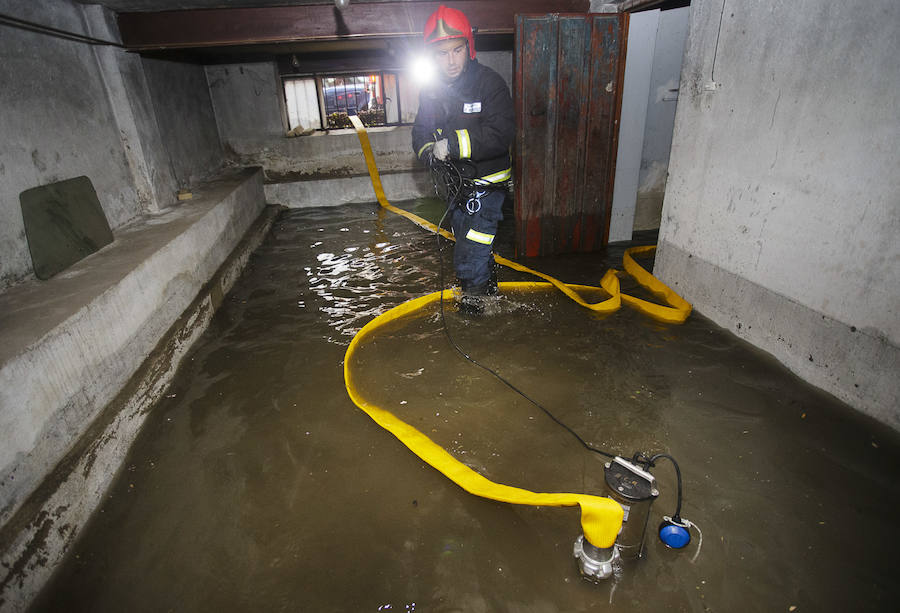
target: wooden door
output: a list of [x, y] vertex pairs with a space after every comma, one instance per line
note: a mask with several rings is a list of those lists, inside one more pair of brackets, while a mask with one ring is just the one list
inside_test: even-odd
[[516, 15], [515, 68], [517, 132], [515, 150], [516, 255], [534, 256], [598, 250], [605, 246], [608, 240], [622, 82], [624, 70], [626, 16], [615, 14]]

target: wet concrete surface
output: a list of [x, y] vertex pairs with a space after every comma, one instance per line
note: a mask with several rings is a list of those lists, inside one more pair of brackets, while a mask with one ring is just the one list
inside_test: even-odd
[[[797, 378], [772, 359], [695, 313], [684, 325], [661, 325], [627, 308], [605, 318], [585, 311], [556, 292], [505, 294], [480, 318], [463, 317], [451, 307], [444, 313], [453, 337], [464, 349], [536, 398], [592, 444], [629, 457], [635, 450], [672, 453], [684, 472], [684, 515], [704, 533], [683, 551], [667, 550], [652, 533], [675, 506], [675, 472], [662, 461], [654, 470], [662, 493], [652, 508], [643, 559], [620, 565], [615, 577], [597, 586], [580, 579], [571, 545], [580, 531], [577, 509], [516, 507], [472, 497], [426, 465], [353, 405], [343, 388], [342, 359], [353, 333], [380, 311], [437, 288], [438, 261], [435, 238], [410, 223], [367, 204], [292, 211], [282, 215], [147, 423], [106, 500], [32, 609], [36, 611], [341, 611], [529, 612], [596, 611], [893, 611], [900, 592], [896, 579], [896, 510], [900, 504], [900, 437]], [[355, 371], [361, 393], [427, 433], [466, 463], [496, 481], [540, 491], [602, 492], [603, 462], [533, 406], [450, 349], [435, 308], [388, 327], [360, 349]], [[528, 264], [570, 282], [597, 284], [605, 268], [621, 266], [622, 247], [604, 253], [533, 260]], [[402, 204], [433, 217], [441, 207], [430, 200]], [[525, 280], [518, 274], [501, 271], [501, 280]]]

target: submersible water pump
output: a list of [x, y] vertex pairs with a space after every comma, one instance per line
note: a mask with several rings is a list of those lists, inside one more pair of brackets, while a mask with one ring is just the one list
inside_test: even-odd
[[649, 514], [650, 507], [659, 494], [654, 476], [637, 465], [618, 456], [605, 464], [606, 495], [621, 505], [624, 511], [622, 527], [613, 546], [608, 548], [599, 548], [590, 543], [583, 535], [579, 536], [574, 545], [574, 553], [583, 576], [596, 580], [608, 578], [613, 573], [613, 563], [620, 558], [626, 560], [640, 557]]
[[613, 546], [608, 548], [600, 548], [593, 545], [582, 535], [576, 539], [573, 552], [582, 575], [595, 582], [612, 576], [616, 560], [629, 560], [639, 558], [643, 552], [644, 537], [649, 518], [650, 507], [659, 494], [655, 478], [649, 471], [649, 467], [654, 465], [655, 460], [663, 457], [673, 461], [678, 479], [678, 505], [672, 517], [666, 516], [659, 528], [659, 537], [667, 547], [681, 549], [690, 542], [689, 527], [693, 524], [680, 518], [682, 488], [680, 470], [672, 457], [662, 453], [648, 459], [637, 452], [631, 462], [617, 456], [605, 464], [605, 495], [614, 500], [623, 507], [624, 513], [622, 526]]

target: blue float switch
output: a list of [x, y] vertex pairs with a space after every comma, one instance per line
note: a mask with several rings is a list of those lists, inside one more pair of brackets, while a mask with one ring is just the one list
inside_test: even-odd
[[691, 538], [687, 525], [679, 523], [675, 519], [667, 519], [662, 522], [659, 528], [659, 538], [667, 547], [675, 549], [680, 549], [684, 547], [689, 543]]

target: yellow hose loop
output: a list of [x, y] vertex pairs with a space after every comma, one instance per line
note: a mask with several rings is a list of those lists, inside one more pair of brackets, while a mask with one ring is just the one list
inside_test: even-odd
[[571, 288], [576, 287], [587, 289], [599, 289], [591, 286], [576, 286], [563, 283], [551, 276], [529, 268], [499, 255], [494, 254], [495, 261], [514, 270], [527, 273], [544, 279], [578, 304], [595, 312], [604, 313], [611, 313], [617, 311], [621, 305], [621, 296], [619, 280], [612, 271], [607, 271], [601, 281], [601, 286], [611, 297], [598, 303], [587, 303]]
[[[631, 256], [652, 252], [656, 246], [634, 247], [627, 249], [623, 258], [625, 270], [636, 279], [638, 283], [664, 300], [669, 306], [658, 305], [620, 292], [619, 282], [613, 271], [608, 271], [601, 281], [601, 286], [611, 297], [598, 303], [589, 303], [583, 300], [570, 284], [565, 284], [550, 276], [496, 254], [493, 256], [496, 262], [509, 268], [536, 276], [550, 283], [568, 297], [581, 306], [595, 312], [607, 314], [617, 311], [623, 302], [660, 321], [672, 323], [683, 323], [691, 312], [691, 305], [635, 262]], [[377, 200], [382, 207], [450, 240], [455, 240], [453, 234], [439, 227], [435, 224], [421, 217], [392, 205], [386, 198], [375, 161], [367, 131], [358, 116], [349, 116], [362, 146], [367, 167]]]
[[[390, 432], [419, 457], [468, 492], [478, 496], [503, 502], [536, 506], [580, 506], [582, 529], [588, 541], [598, 547], [611, 547], [622, 525], [623, 508], [611, 499], [583, 494], [553, 493], [538, 493], [493, 482], [469, 468], [423, 434], [391, 413], [368, 402], [360, 395], [353, 382], [351, 371], [354, 354], [362, 340], [384, 324], [416, 311], [436, 301], [455, 296], [454, 290], [443, 290], [405, 302], [380, 315], [365, 325], [353, 338], [345, 354], [344, 375], [346, 388], [352, 401], [384, 429]], [[661, 321], [682, 323], [690, 313], [691, 305], [635, 262], [631, 256], [650, 252], [656, 247], [637, 247], [626, 250], [623, 260], [625, 269], [643, 286], [664, 300], [669, 306], [658, 305], [622, 293], [615, 271], [607, 270], [598, 287], [562, 283], [555, 278], [498, 255], [494, 256], [496, 262], [512, 269], [539, 277], [547, 282], [506, 282], [498, 284], [501, 289], [533, 290], [552, 286], [583, 307], [599, 313], [611, 313], [619, 309], [623, 302]], [[377, 200], [382, 207], [450, 240], [456, 240], [451, 233], [414, 214], [391, 205], [385, 195], [366, 130], [357, 116], [350, 116], [359, 138]], [[587, 303], [577, 291], [592, 291], [603, 288], [611, 297], [596, 303]]]
[[[614, 542], [623, 520], [623, 508], [610, 498], [570, 493], [538, 493], [494, 482], [476, 472], [458, 460], [420, 431], [389, 412], [365, 400], [355, 386], [352, 374], [355, 352], [365, 338], [382, 326], [401, 317], [411, 314], [441, 299], [454, 297], [454, 290], [444, 290], [410, 300], [391, 309], [367, 323], [353, 338], [344, 356], [344, 375], [345, 385], [351, 400], [380, 426], [392, 434], [419, 457], [469, 493], [481, 497], [502, 502], [535, 506], [581, 506], [581, 527], [587, 540], [598, 547], [610, 547]], [[545, 282], [499, 283], [501, 289], [533, 289], [550, 287]]]
[[656, 245], [648, 246], [634, 247], [627, 249], [623, 257], [623, 264], [625, 271], [629, 274], [643, 287], [647, 289], [666, 302], [668, 307], [649, 302], [626, 294], [622, 294], [622, 301], [659, 321], [670, 323], [683, 323], [691, 313], [692, 305], [634, 261], [633, 256], [650, 253], [656, 251]]
[[[356, 131], [362, 147], [367, 167], [377, 200], [381, 206], [412, 221], [421, 227], [437, 233], [450, 240], [455, 240], [454, 235], [421, 217], [392, 205], [386, 198], [375, 161], [367, 131], [358, 116], [353, 115], [349, 117]], [[607, 273], [601, 282], [601, 286], [612, 296], [608, 299], [599, 303], [593, 304], [587, 303], [574, 291], [561, 282], [554, 278], [496, 254], [494, 258], [497, 263], [518, 271], [528, 273], [548, 281], [570, 298], [580, 305], [596, 312], [611, 313], [619, 309], [622, 301], [619, 297], [619, 283], [614, 274]]]

